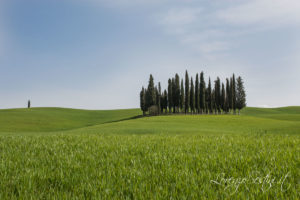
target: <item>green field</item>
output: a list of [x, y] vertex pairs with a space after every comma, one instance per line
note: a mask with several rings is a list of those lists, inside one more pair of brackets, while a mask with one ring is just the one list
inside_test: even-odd
[[102, 111], [96, 111], [53, 108], [41, 108], [0, 110], [0, 199], [300, 199], [300, 107], [286, 107], [273, 109], [253, 108], [245, 108], [240, 115], [177, 115], [150, 117], [138, 117], [142, 113], [137, 109]]

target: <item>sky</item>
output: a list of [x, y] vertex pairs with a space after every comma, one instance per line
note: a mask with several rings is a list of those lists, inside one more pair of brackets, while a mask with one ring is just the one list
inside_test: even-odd
[[147, 86], [149, 75], [153, 74], [156, 83], [161, 81], [163, 89], [167, 87], [167, 80], [177, 73], [183, 78], [186, 69], [193, 76], [197, 73], [204, 72], [207, 81], [209, 76], [214, 80], [218, 75], [223, 81], [234, 73], [244, 79], [248, 106], [269, 107], [300, 105], [300, 0], [113, 0], [0, 0], [0, 108], [13, 108], [26, 107], [29, 98], [33, 107], [63, 107], [89, 109], [114, 109], [139, 107], [139, 93], [142, 86]]

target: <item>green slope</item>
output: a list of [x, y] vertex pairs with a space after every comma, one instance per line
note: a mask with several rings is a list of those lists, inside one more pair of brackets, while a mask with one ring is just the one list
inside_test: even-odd
[[177, 134], [208, 134], [212, 135], [219, 134], [236, 134], [240, 135], [247, 134], [257, 134], [259, 135], [268, 133], [277, 134], [300, 134], [300, 121], [277, 120], [279, 119], [262, 118], [250, 116], [241, 116], [223, 115], [221, 116], [167, 116], [149, 117], [119, 122], [111, 124], [105, 124], [73, 130], [68, 133], [73, 134], [77, 133], [96, 134], [129, 134], [127, 135], [160, 134], [168, 135]]
[[[300, 112], [300, 107], [268, 108], [257, 108], [249, 107], [241, 111], [241, 116], [233, 115], [179, 115], [167, 116], [149, 117], [138, 119], [133, 119], [141, 115], [140, 109], [110, 110], [99, 111], [91, 110], [68, 109], [62, 108], [42, 108], [20, 109], [12, 109], [0, 110], [0, 132], [12, 133], [16, 132], [20, 133], [25, 132], [44, 132], [63, 131], [76, 129], [80, 132], [84, 130], [87, 132], [107, 133], [111, 132], [116, 133], [126, 133], [130, 134], [135, 133], [177, 133], [216, 132], [222, 133], [227, 132], [262, 132], [269, 131], [276, 132], [295, 133], [299, 132]], [[126, 121], [118, 123], [110, 123], [124, 120]]]
[[0, 110], [0, 132], [42, 132], [57, 131], [73, 129], [83, 127], [91, 126], [99, 124], [127, 119], [140, 115], [141, 113], [139, 109], [110, 110], [97, 111], [89, 110], [70, 109], [60, 108], [32, 108], [30, 109], [10, 109]]
[[249, 116], [253, 116], [263, 118], [268, 118], [280, 120], [295, 121], [300, 121], [300, 107], [298, 106], [289, 106], [291, 107], [272, 108], [262, 108], [248, 107], [242, 110], [241, 114], [244, 115]]

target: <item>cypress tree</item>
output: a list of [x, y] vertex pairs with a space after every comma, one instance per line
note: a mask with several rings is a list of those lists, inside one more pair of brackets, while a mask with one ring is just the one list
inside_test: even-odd
[[[157, 115], [158, 114], [160, 114], [161, 104], [160, 99], [161, 95], [158, 88], [156, 87], [155, 86], [156, 94], [156, 103], [158, 111]], [[160, 83], [159, 84], [160, 86]]]
[[229, 84], [229, 80], [227, 77], [226, 82], [226, 104], [225, 109], [226, 107], [226, 113], [228, 113], [230, 109], [231, 94], [230, 83]]
[[162, 108], [164, 108], [166, 113], [167, 113], [168, 107], [168, 95], [167, 90], [164, 90], [164, 102], [163, 100], [164, 104], [164, 107]]
[[200, 111], [200, 92], [199, 85], [200, 87], [199, 82], [199, 76], [197, 72], [196, 76], [195, 87], [195, 109], [198, 114]]
[[230, 80], [230, 96], [229, 94], [230, 100], [229, 105], [230, 111], [233, 110], [233, 81], [231, 77]]
[[170, 78], [168, 81], [168, 105], [169, 111], [171, 114], [173, 104], [172, 93], [172, 82]]
[[159, 89], [160, 101], [159, 99], [160, 103], [159, 106], [160, 104], [159, 112], [162, 113], [163, 113], [163, 109], [165, 109], [163, 107], [164, 101], [163, 97], [164, 99], [163, 94], [164, 96], [163, 92], [162, 94], [161, 85], [159, 81], [158, 88]]
[[211, 102], [212, 106], [212, 112], [215, 114], [217, 114], [217, 109], [216, 100], [215, 93], [215, 89], [213, 89], [212, 92], [212, 98], [211, 96], [212, 104]]
[[183, 78], [181, 81], [181, 89], [180, 96], [181, 98], [180, 102], [180, 106], [181, 112], [183, 112], [184, 106], [184, 102], [185, 98], [184, 91]]
[[238, 114], [240, 114], [240, 110], [244, 108], [246, 105], [246, 94], [245, 92], [243, 79], [239, 76], [237, 79], [236, 98], [236, 107], [238, 110]]
[[194, 113], [195, 111], [195, 91], [193, 79], [191, 76], [191, 81], [190, 96], [190, 104], [191, 112]]
[[143, 86], [142, 89], [140, 93], [140, 107], [143, 112], [144, 117], [145, 115], [147, 110], [146, 108], [146, 104], [145, 100], [146, 102], [145, 94], [145, 90]]
[[188, 113], [189, 111], [190, 97], [189, 82], [189, 78], [187, 70], [186, 69], [185, 80], [185, 113]]
[[175, 78], [172, 78], [172, 83], [171, 81], [172, 85], [172, 95], [173, 109], [173, 113], [175, 113], [176, 107], [176, 102], [177, 104], [176, 99], [176, 89]]
[[233, 82], [232, 85], [233, 89], [232, 93], [233, 97], [232, 96], [233, 99], [233, 110], [235, 115], [236, 113], [236, 81], [234, 73], [232, 78]]
[[175, 104], [177, 112], [179, 112], [180, 104], [180, 97], [181, 99], [180, 94], [180, 79], [178, 74], [176, 72], [175, 79]]
[[226, 96], [224, 83], [222, 83], [221, 98], [221, 108], [223, 111], [223, 113], [226, 112]]
[[204, 112], [205, 112], [206, 105], [205, 94], [206, 89], [204, 77], [204, 73], [202, 72], [201, 71], [200, 78], [200, 105], [201, 113]]
[[31, 102], [32, 101], [28, 100], [28, 108], [31, 108]]
[[212, 94], [211, 81], [209, 77], [209, 81], [207, 91], [207, 96], [206, 100], [207, 98], [207, 102], [208, 108], [206, 109], [208, 109], [210, 114], [212, 114], [213, 110], [212, 98]]
[[153, 105], [156, 105], [156, 93], [154, 85], [154, 80], [152, 75], [150, 75], [148, 87], [146, 95], [146, 109], [149, 110], [147, 109]]
[[214, 94], [215, 108], [219, 114], [221, 111], [221, 91], [220, 80], [218, 76], [217, 79], [215, 82]]

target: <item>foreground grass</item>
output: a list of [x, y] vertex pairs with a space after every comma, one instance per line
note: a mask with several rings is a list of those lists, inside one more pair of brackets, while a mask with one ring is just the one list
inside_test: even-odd
[[[277, 199], [299, 199], [299, 162], [300, 158], [299, 147], [300, 141], [297, 135], [265, 135], [255, 134], [241, 136], [232, 134], [226, 135], [209, 135], [205, 134], [191, 135], [100, 135], [58, 135], [47, 136], [12, 136], [0, 137], [0, 174], [1, 178], [0, 187], [0, 199], [29, 199], [33, 197], [37, 199], [71, 199], [75, 198], [82, 199], [171, 199], [239, 199], [243, 198], [258, 199], [262, 198]], [[243, 177], [248, 182], [240, 182]], [[271, 179], [275, 180], [270, 184]]]
[[[148, 117], [129, 120], [124, 120], [140, 114], [138, 110], [100, 111], [87, 111], [59, 109], [50, 109], [48, 114], [46, 108], [29, 110], [0, 110], [0, 199], [300, 199], [300, 120], [297, 108], [266, 109], [248, 108], [242, 112], [241, 116], [224, 115], [216, 116], [170, 116]], [[65, 127], [65, 120], [69, 121]], [[7, 114], [2, 112], [14, 112]]]

